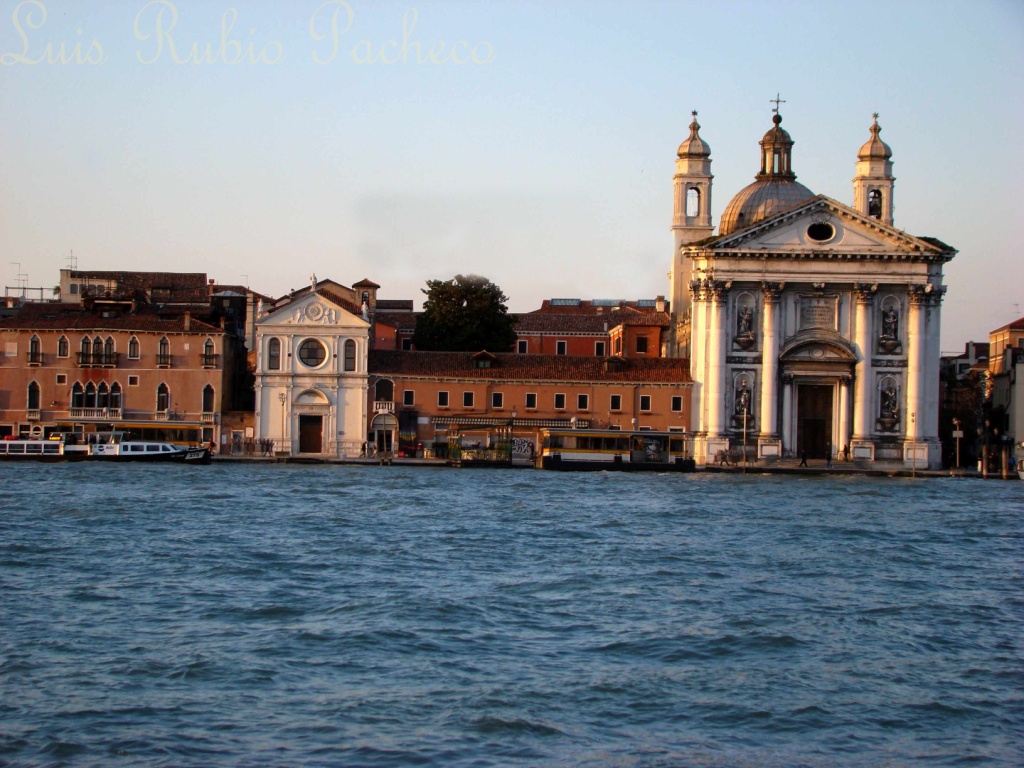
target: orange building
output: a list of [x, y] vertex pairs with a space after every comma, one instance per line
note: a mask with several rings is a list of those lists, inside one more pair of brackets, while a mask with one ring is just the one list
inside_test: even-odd
[[514, 436], [535, 441], [542, 427], [591, 427], [685, 431], [690, 415], [690, 381], [687, 360], [660, 358], [602, 358], [594, 356], [500, 354], [455, 352], [403, 352], [371, 350], [369, 356], [368, 440], [380, 450], [395, 450], [401, 454], [435, 450], [453, 438], [487, 444], [511, 426]]
[[26, 303], [11, 316], [0, 318], [0, 435], [48, 435], [61, 432], [127, 431], [141, 437], [188, 442], [220, 442], [220, 413], [232, 408], [239, 343], [224, 327], [199, 320], [189, 311], [163, 312], [156, 306], [129, 299], [90, 299], [80, 304]]

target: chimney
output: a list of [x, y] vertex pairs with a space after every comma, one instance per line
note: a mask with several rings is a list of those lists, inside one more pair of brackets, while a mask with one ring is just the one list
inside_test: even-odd
[[184, 331], [190, 331], [191, 321], [191, 312], [185, 311], [183, 319], [183, 323]]
[[665, 311], [665, 296], [657, 296], [655, 300], [655, 305], [656, 311], [661, 312]]
[[208, 298], [212, 298], [214, 294], [215, 279], [208, 279]]

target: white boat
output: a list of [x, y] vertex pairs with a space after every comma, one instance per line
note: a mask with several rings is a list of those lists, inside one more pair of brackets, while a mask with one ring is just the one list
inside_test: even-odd
[[58, 461], [83, 460], [89, 457], [89, 447], [66, 442], [62, 439], [5, 439], [0, 441], [0, 461]]
[[600, 429], [541, 429], [542, 445], [539, 460], [540, 469], [572, 471], [669, 471], [695, 472], [695, 462], [689, 455], [686, 433], [673, 432], [604, 430]]
[[201, 446], [180, 446], [172, 443], [128, 440], [120, 433], [110, 433], [106, 440], [89, 444], [89, 459], [104, 461], [163, 462], [183, 462], [193, 464], [209, 464], [211, 460], [210, 450]]

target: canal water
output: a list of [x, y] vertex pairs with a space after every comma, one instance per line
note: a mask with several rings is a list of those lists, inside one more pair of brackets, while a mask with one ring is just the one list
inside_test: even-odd
[[1024, 483], [955, 479], [599, 474], [380, 467], [216, 465], [209, 467], [67, 465], [0, 467], [0, 766], [780, 766], [1007, 766], [1024, 764]]

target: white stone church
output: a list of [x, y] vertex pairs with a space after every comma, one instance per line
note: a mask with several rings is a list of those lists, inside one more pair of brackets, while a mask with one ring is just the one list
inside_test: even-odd
[[712, 182], [710, 148], [700, 136], [696, 115], [677, 154], [672, 228], [676, 247], [671, 270], [674, 356], [689, 357], [694, 384], [691, 420], [699, 461], [711, 462], [719, 451], [744, 445], [759, 458], [848, 456], [859, 463], [898, 462], [909, 468], [939, 468], [942, 459], [938, 436], [940, 329], [944, 266], [957, 251], [934, 237], [914, 237], [896, 228], [893, 218], [894, 180], [890, 147], [880, 139], [877, 116], [857, 157], [852, 206], [813, 192], [796, 181], [792, 155], [793, 143], [776, 108], [772, 127], [760, 141], [759, 168], [754, 182], [738, 192], [726, 206], [715, 235], [711, 216]]

